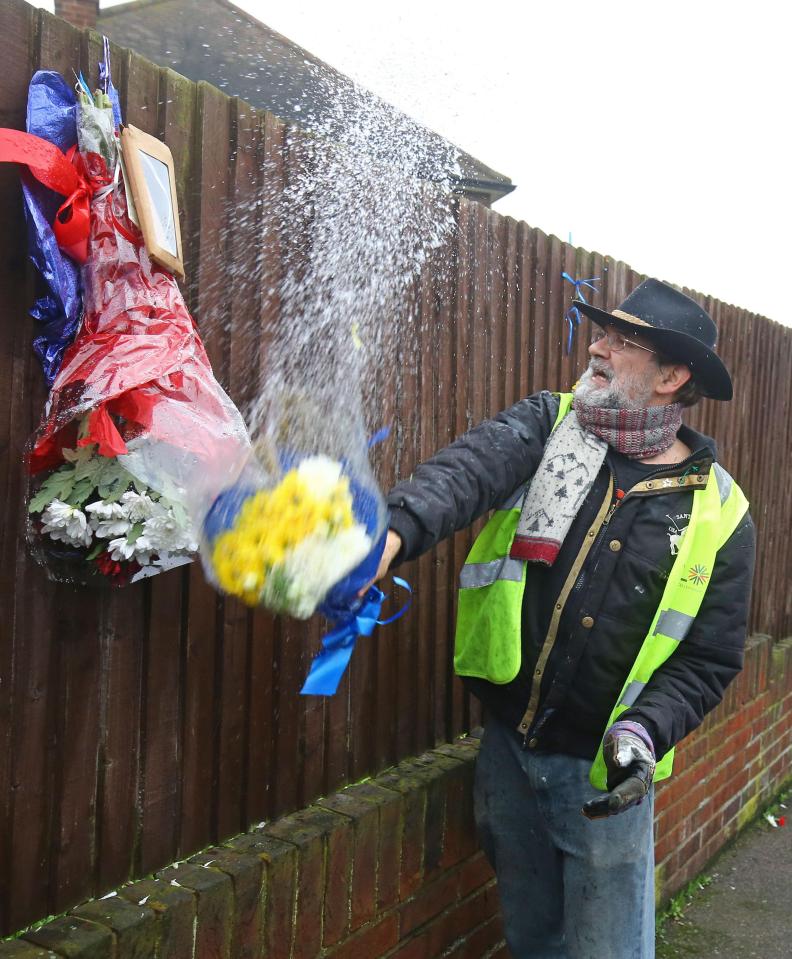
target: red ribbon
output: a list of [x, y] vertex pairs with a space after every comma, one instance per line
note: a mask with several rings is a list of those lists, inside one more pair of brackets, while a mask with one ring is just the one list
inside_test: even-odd
[[96, 155], [89, 154], [91, 161], [87, 166], [74, 145], [65, 155], [57, 146], [42, 138], [17, 130], [0, 127], [0, 162], [15, 162], [26, 166], [37, 180], [53, 191], [67, 197], [57, 212], [52, 227], [59, 246], [66, 254], [79, 263], [85, 263], [88, 256], [88, 246], [91, 197], [95, 191], [111, 181], [103, 160]]

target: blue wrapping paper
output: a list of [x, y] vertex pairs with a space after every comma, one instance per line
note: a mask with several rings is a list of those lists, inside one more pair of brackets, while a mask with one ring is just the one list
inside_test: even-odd
[[[28, 236], [29, 257], [41, 276], [46, 292], [36, 300], [30, 312], [40, 325], [32, 346], [40, 361], [47, 384], [51, 387], [62, 361], [63, 353], [73, 340], [79, 326], [81, 311], [80, 275], [78, 266], [59, 249], [50, 224], [63, 199], [39, 183], [32, 176], [24, 175], [22, 184]], [[55, 144], [64, 152], [77, 142], [76, 123], [77, 100], [74, 93], [59, 74], [51, 71], [39, 71], [34, 74], [29, 87], [27, 110], [27, 131]]]

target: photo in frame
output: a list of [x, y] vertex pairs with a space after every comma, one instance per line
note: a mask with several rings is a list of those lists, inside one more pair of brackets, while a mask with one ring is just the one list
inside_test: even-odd
[[183, 253], [180, 233], [173, 158], [170, 149], [163, 142], [129, 124], [120, 134], [124, 168], [137, 220], [141, 230], [146, 248], [152, 260], [180, 278], [184, 279]]

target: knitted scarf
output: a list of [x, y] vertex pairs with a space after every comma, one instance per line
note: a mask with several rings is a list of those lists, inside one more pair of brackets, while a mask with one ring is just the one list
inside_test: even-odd
[[511, 558], [552, 565], [583, 501], [588, 494], [603, 463], [609, 445], [630, 459], [645, 459], [671, 448], [681, 423], [681, 404], [676, 404], [632, 410], [604, 408], [588, 405], [576, 398], [572, 409], [551, 435], [545, 447], [541, 462], [524, 495], [517, 530], [510, 551]]

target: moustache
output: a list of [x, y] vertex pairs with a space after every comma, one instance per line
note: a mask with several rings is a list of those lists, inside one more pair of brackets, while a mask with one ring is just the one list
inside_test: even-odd
[[601, 375], [606, 378], [609, 383], [613, 379], [615, 374], [613, 369], [607, 366], [603, 361], [596, 359], [591, 359], [588, 368], [588, 372], [592, 375], [596, 373]]

